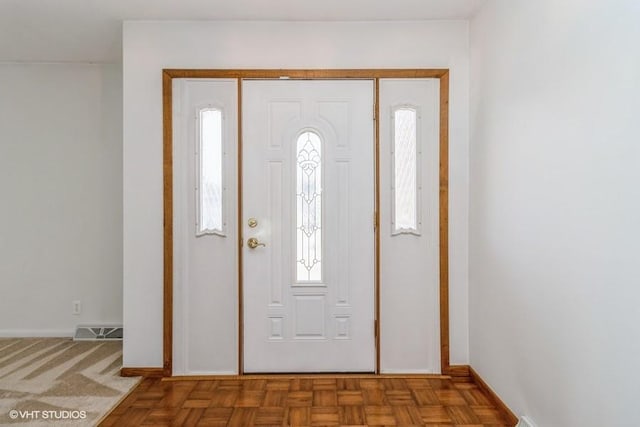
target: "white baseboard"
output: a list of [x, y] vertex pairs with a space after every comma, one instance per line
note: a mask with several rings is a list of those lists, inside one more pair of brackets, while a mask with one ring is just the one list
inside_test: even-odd
[[525, 416], [522, 416], [517, 426], [518, 427], [537, 427], [537, 426], [529, 417]]
[[37, 330], [27, 329], [17, 329], [13, 330], [0, 330], [0, 338], [16, 338], [53, 337], [60, 337], [69, 338], [73, 337], [75, 331], [72, 329], [68, 330], [64, 329], [60, 330], [47, 329], [43, 330], [41, 329]]
[[381, 369], [380, 373], [384, 374], [405, 375], [420, 374], [439, 375], [441, 372], [436, 372], [432, 370], [424, 369]]

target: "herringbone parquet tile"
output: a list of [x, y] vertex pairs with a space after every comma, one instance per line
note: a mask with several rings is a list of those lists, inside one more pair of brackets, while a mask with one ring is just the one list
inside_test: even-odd
[[100, 425], [104, 427], [117, 426], [426, 426], [503, 427], [508, 425], [501, 414], [474, 383], [454, 382], [447, 378], [331, 377], [271, 377], [261, 378], [163, 381], [159, 379], [145, 379]]

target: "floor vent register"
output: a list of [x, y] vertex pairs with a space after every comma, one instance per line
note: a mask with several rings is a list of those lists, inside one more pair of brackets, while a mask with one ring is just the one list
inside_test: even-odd
[[78, 325], [74, 335], [74, 341], [90, 341], [113, 340], [122, 340], [123, 336], [123, 326]]

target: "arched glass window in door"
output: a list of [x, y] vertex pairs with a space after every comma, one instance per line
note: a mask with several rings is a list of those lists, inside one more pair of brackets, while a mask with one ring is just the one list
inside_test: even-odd
[[320, 136], [312, 131], [304, 131], [298, 138], [296, 144], [296, 238], [297, 255], [296, 262], [296, 282], [320, 282], [322, 278], [322, 144]]

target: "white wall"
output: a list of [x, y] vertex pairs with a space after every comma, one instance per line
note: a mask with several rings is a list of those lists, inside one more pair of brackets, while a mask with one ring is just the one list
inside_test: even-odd
[[[122, 319], [122, 220], [121, 71], [119, 66], [79, 64], [5, 64], [0, 64], [0, 239], [0, 336], [71, 335], [78, 323], [120, 323]], [[82, 315], [72, 316], [72, 300], [81, 300], [83, 308]]]
[[468, 25], [465, 21], [385, 23], [203, 22], [179, 23], [125, 22], [123, 33], [124, 135], [124, 308], [125, 325], [124, 366], [162, 366], [162, 360], [162, 122], [161, 69], [166, 68], [379, 68], [390, 67], [413, 68], [451, 67], [451, 246], [451, 343], [452, 363], [466, 363], [468, 359], [467, 275], [468, 91]]
[[639, 355], [640, 295], [638, 268], [640, 261], [640, 61], [640, 3], [634, 0], [596, 1], [556, 1], [491, 0], [471, 23], [470, 284], [470, 354], [471, 364], [518, 415], [529, 415], [540, 427], [638, 426], [640, 377], [636, 368]]

